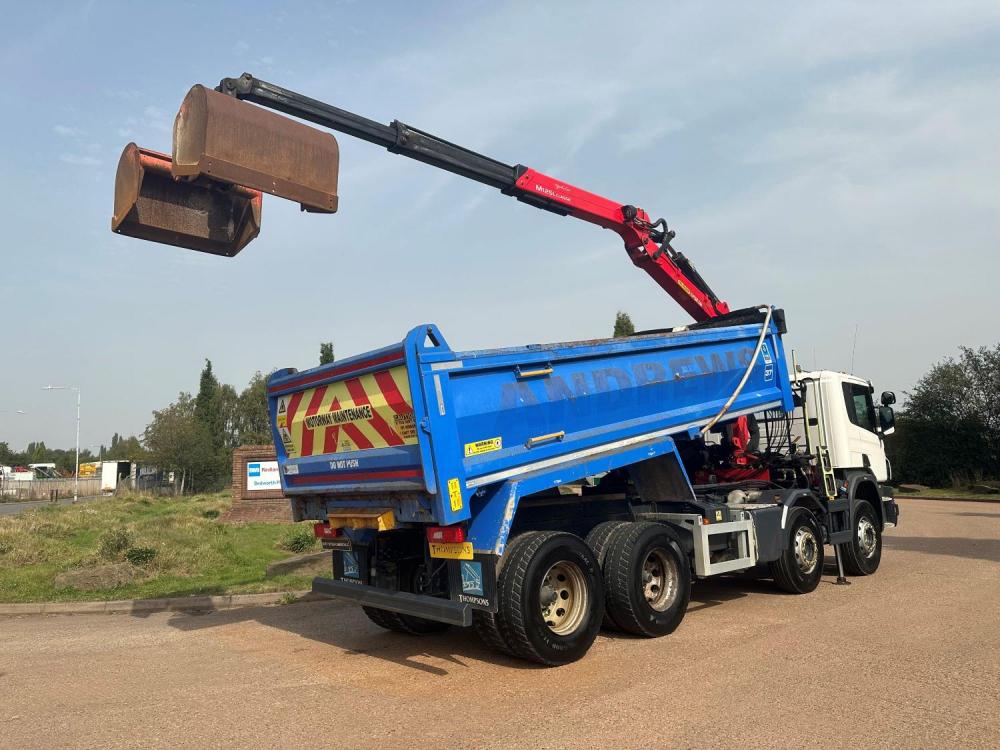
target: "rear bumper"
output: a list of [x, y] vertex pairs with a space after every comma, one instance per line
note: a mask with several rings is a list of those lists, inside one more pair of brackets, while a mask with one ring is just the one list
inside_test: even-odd
[[395, 591], [318, 577], [314, 579], [312, 588], [314, 592], [351, 600], [363, 605], [392, 611], [458, 626], [468, 627], [472, 625], [472, 609], [470, 605], [440, 598]]

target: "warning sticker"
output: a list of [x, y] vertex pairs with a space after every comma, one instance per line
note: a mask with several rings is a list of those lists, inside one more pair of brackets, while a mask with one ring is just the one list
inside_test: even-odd
[[411, 411], [410, 413], [396, 414], [393, 415], [393, 422], [396, 432], [405, 440], [415, 440], [417, 436], [415, 418], [414, 414]]
[[448, 480], [447, 484], [451, 511], [453, 512], [457, 512], [461, 510], [463, 506], [463, 501], [459, 481], [456, 477]]
[[464, 453], [466, 458], [483, 454], [503, 449], [502, 448], [502, 437], [497, 437], [466, 443], [464, 447]]

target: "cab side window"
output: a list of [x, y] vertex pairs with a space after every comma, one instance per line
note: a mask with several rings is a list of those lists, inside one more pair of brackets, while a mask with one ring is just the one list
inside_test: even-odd
[[843, 389], [846, 409], [850, 421], [856, 425], [872, 432], [876, 432], [876, 416], [870, 389], [866, 386], [848, 383], [843, 383]]

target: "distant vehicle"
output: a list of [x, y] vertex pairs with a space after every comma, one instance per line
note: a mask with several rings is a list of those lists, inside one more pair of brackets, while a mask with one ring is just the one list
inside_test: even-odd
[[46, 462], [42, 463], [32, 463], [27, 466], [33, 473], [33, 479], [57, 479], [62, 477], [57, 468], [55, 463], [51, 462]]
[[102, 461], [96, 461], [90, 462], [81, 463], [79, 467], [79, 478], [94, 478], [100, 473], [102, 465]]
[[121, 480], [130, 477], [132, 465], [130, 461], [104, 461], [101, 467], [101, 492], [105, 494], [110, 494], [116, 491]]

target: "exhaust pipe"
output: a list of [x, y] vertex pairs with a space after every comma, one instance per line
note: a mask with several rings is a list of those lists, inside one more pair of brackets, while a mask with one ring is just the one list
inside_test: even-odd
[[111, 225], [112, 231], [124, 235], [227, 257], [234, 256], [259, 234], [261, 219], [262, 197], [261, 192], [236, 184], [223, 185], [207, 180], [180, 182], [171, 176], [171, 160], [167, 155], [139, 147], [131, 142], [124, 149], [119, 162], [115, 180], [114, 210]]
[[226, 184], [236, 184], [298, 202], [303, 210], [326, 213], [336, 212], [338, 203], [337, 186], [339, 163], [339, 147], [333, 135], [200, 85], [194, 85], [184, 99], [173, 124], [172, 175], [183, 180], [203, 177]]

